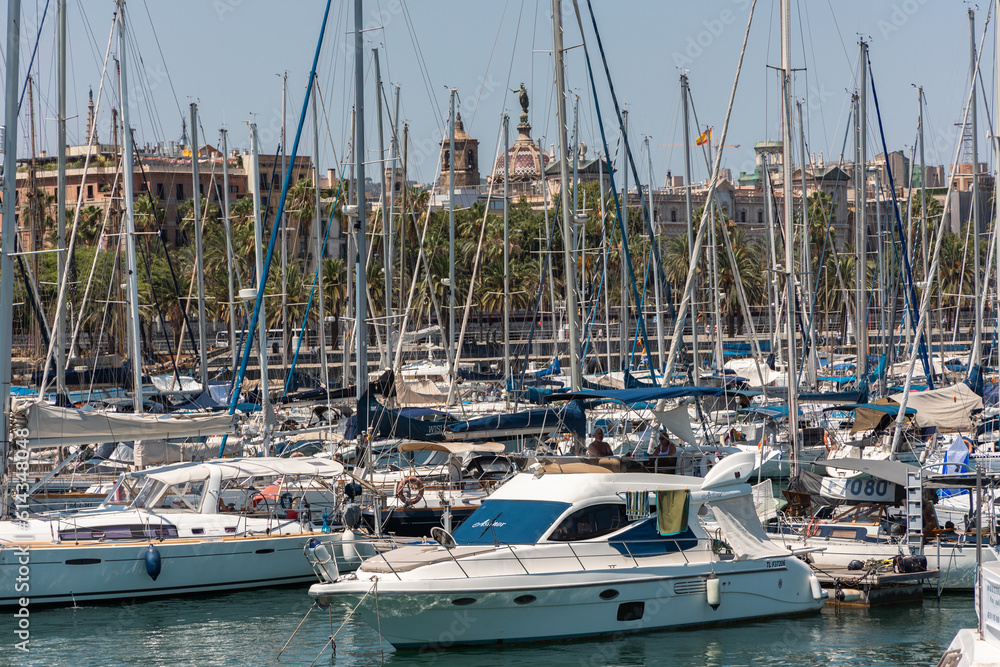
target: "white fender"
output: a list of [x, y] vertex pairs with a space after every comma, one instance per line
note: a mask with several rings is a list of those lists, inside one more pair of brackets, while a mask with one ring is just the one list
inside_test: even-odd
[[721, 581], [715, 573], [713, 573], [706, 579], [706, 598], [709, 605], [714, 611], [720, 606], [721, 600]]
[[341, 536], [341, 542], [343, 559], [347, 562], [352, 562], [362, 560], [354, 543], [356, 536], [355, 532], [349, 528], [345, 528]]

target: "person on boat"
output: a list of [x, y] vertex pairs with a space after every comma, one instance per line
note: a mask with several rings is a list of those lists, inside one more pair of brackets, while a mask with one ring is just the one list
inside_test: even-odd
[[613, 452], [609, 444], [603, 438], [604, 433], [602, 428], [596, 428], [593, 434], [593, 440], [589, 445], [587, 451], [587, 455], [591, 457], [608, 457], [613, 456]]
[[675, 473], [677, 465], [676, 448], [675, 444], [670, 440], [665, 431], [661, 430], [658, 437], [658, 443], [656, 448], [650, 457], [655, 471], [671, 474]]

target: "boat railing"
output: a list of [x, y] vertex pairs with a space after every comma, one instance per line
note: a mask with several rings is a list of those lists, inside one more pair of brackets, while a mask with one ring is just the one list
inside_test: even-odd
[[[534, 564], [570, 559], [575, 561], [583, 571], [617, 568], [618, 564], [608, 565], [608, 559], [617, 555], [631, 562], [633, 568], [643, 567], [640, 559], [679, 554], [686, 564], [693, 564], [688, 552], [703, 544], [711, 548], [718, 542], [712, 538], [678, 537], [656, 539], [607, 542], [549, 542], [536, 544], [460, 545], [442, 548], [444, 552], [439, 558], [429, 557], [426, 551], [413, 559], [400, 558], [398, 554], [388, 555], [400, 546], [377, 538], [355, 540], [356, 544], [370, 544], [376, 557], [381, 557], [378, 566], [385, 568], [398, 579], [402, 580], [401, 573], [423, 565], [429, 565], [449, 561], [454, 563], [465, 578], [474, 578], [468, 566], [511, 561], [502, 553], [508, 551], [524, 574], [552, 574], [554, 570], [541, 567], [528, 567]], [[551, 547], [550, 553], [536, 553], [528, 555], [517, 551], [524, 548], [536, 548], [540, 546]], [[644, 545], [655, 545], [663, 548], [653, 551], [644, 549]], [[429, 548], [442, 546], [433, 541], [425, 543]], [[568, 551], [556, 549], [555, 546], [564, 546]], [[493, 554], [482, 553], [492, 548]], [[593, 565], [595, 560], [600, 562], [600, 566]], [[618, 547], [624, 550], [615, 553]]]

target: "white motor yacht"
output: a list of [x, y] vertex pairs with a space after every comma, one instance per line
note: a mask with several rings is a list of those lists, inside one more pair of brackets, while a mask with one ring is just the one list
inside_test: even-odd
[[[335, 480], [343, 471], [342, 465], [329, 459], [303, 458], [239, 458], [176, 464], [123, 475], [100, 506], [92, 509], [20, 517], [0, 523], [0, 606], [17, 606], [20, 597], [28, 597], [33, 605], [128, 599], [261, 587], [311, 581], [314, 575], [301, 553], [311, 538], [334, 550], [341, 568], [352, 569], [375, 550], [351, 529], [337, 527]], [[272, 502], [270, 489], [305, 489], [286, 503]], [[325, 507], [316, 502], [322, 487], [328, 490], [329, 504]], [[346, 522], [356, 524], [361, 515], [355, 506], [353, 519]], [[311, 507], [302, 500], [306, 493], [314, 500]]]
[[[437, 544], [410, 545], [366, 560], [355, 573], [340, 575], [320, 547], [306, 552], [324, 581], [312, 586], [309, 593], [323, 604], [337, 601], [355, 608], [387, 641], [399, 648], [538, 641], [635, 632], [815, 612], [827, 600], [809, 566], [769, 541], [757, 522], [746, 481], [755, 464], [753, 454], [736, 454], [723, 459], [705, 478], [641, 473], [616, 473], [585, 463], [561, 466], [560, 474], [540, 463], [501, 486], [452, 535], [436, 528]], [[713, 509], [727, 547], [703, 528], [698, 515], [706, 503]]]

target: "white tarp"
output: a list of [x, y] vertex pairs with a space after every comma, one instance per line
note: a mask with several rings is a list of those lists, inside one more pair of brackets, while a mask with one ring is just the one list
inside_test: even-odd
[[201, 391], [203, 388], [201, 382], [189, 376], [180, 376], [179, 379], [173, 374], [167, 374], [150, 377], [151, 381], [156, 389], [162, 392], [185, 391]]
[[[965, 382], [949, 386], [920, 392], [909, 392], [906, 405], [917, 410], [917, 414], [911, 417], [917, 428], [932, 427], [947, 430], [970, 430], [972, 426], [971, 415], [973, 411], [984, 409], [983, 400]], [[902, 404], [904, 393], [889, 396], [896, 403]]]
[[[219, 445], [210, 442], [174, 443], [163, 440], [136, 440], [132, 449], [136, 467], [155, 466], [181, 462], [200, 461], [217, 458], [219, 453]], [[242, 448], [242, 441], [238, 438], [230, 438], [226, 445], [224, 455], [229, 456], [238, 454]]]
[[397, 375], [395, 380], [397, 404], [402, 407], [412, 407], [432, 405], [442, 405], [447, 402], [448, 392], [430, 380], [416, 381], [408, 381]]
[[789, 552], [771, 541], [761, 526], [750, 493], [732, 498], [708, 503], [722, 531], [723, 538], [733, 550], [737, 560], [777, 556], [790, 556]]
[[14, 413], [15, 428], [27, 429], [28, 448], [40, 448], [141, 440], [192, 438], [235, 433], [233, 416], [226, 414], [199, 416], [180, 414], [159, 415], [122, 413], [57, 407], [41, 403], [30, 403], [17, 409]]
[[203, 463], [182, 463], [148, 470], [134, 475], [149, 477], [168, 484], [177, 484], [208, 479], [212, 469], [219, 469], [223, 480], [249, 476], [269, 476], [274, 475], [335, 477], [344, 471], [343, 465], [333, 460], [314, 457], [282, 458], [272, 457], [218, 459]]
[[659, 424], [667, 429], [682, 441], [695, 447], [696, 443], [695, 435], [691, 425], [691, 420], [687, 404], [685, 404], [667, 411], [652, 410]]
[[734, 371], [738, 376], [746, 379], [749, 386], [754, 387], [770, 386], [774, 384], [776, 380], [785, 379], [787, 374], [783, 372], [774, 371], [764, 363], [760, 363], [758, 368], [758, 363], [752, 358], [745, 358], [727, 361], [724, 365], [725, 369]]

